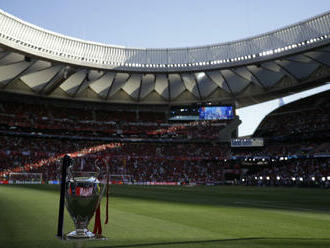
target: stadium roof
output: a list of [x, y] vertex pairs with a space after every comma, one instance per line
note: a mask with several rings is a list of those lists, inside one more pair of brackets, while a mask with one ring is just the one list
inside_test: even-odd
[[203, 102], [226, 103], [235, 103], [239, 107], [250, 105], [318, 86], [328, 81], [330, 76], [330, 11], [315, 17], [268, 33], [232, 42], [196, 47], [168, 49], [130, 48], [108, 45], [76, 39], [49, 31], [25, 22], [5, 12], [0, 9], [0, 91], [13, 92], [41, 96], [79, 100], [88, 100], [112, 103], [176, 105]]

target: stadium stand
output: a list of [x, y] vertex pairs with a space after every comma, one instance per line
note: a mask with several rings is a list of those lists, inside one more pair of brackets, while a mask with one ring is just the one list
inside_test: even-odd
[[305, 137], [309, 139], [311, 135], [315, 136], [319, 134], [327, 134], [326, 131], [330, 129], [330, 90], [322, 93], [285, 105], [274, 111], [264, 119], [253, 136], [264, 137], [292, 136], [299, 135], [299, 137]]
[[1, 172], [7, 175], [11, 172], [42, 172], [44, 182], [59, 179], [58, 169], [60, 165], [60, 159], [63, 155], [68, 153], [78, 157], [83, 156], [84, 164], [90, 164], [96, 157], [111, 158], [111, 173], [118, 175], [130, 175], [131, 183], [151, 182], [188, 183], [220, 183], [223, 179], [219, 164], [229, 157], [229, 149], [227, 144], [221, 144], [219, 150], [219, 132], [230, 120], [190, 121], [172, 122], [167, 120], [164, 112], [147, 112], [113, 111], [98, 109], [59, 107], [49, 104], [2, 101], [0, 105], [0, 113], [2, 117], [0, 121], [1, 145], [3, 149], [0, 154], [1, 158]]
[[317, 185], [327, 186], [329, 174], [329, 91], [284, 106], [269, 114], [261, 123], [254, 135], [264, 139], [264, 147], [238, 149], [229, 147], [230, 138], [237, 138], [238, 117], [224, 120], [199, 120], [171, 119], [171, 108], [185, 109], [192, 105], [244, 107], [313, 88], [329, 82], [330, 76], [330, 20], [329, 12], [277, 30], [253, 37], [227, 43], [196, 47], [168, 49], [128, 48], [95, 43], [57, 34], [30, 24], [0, 10], [0, 146], [0, 182], [13, 172], [25, 172], [42, 173], [44, 182], [58, 179], [58, 167], [64, 154], [69, 153], [81, 164], [86, 166], [97, 157], [109, 158], [112, 164], [111, 173], [118, 175], [130, 175], [130, 183], [157, 182], [207, 184], [288, 185]]
[[[0, 153], [1, 173], [4, 174], [10, 171], [42, 173], [44, 182], [58, 180], [60, 160], [64, 154], [68, 153], [76, 157], [77, 163], [87, 165], [93, 162], [98, 157], [111, 159], [111, 175], [130, 175], [129, 180], [124, 183], [155, 183], [202, 184], [222, 184], [229, 183], [249, 185], [320, 186], [328, 187], [330, 172], [329, 156], [330, 152], [329, 133], [329, 118], [328, 91], [284, 106], [272, 112], [264, 119], [254, 134], [258, 137], [262, 135], [265, 139], [265, 146], [260, 148], [230, 148], [228, 143], [212, 142], [212, 136], [194, 136], [200, 139], [188, 139], [188, 133], [192, 131], [201, 134], [205, 130], [215, 131], [209, 128], [213, 121], [194, 122], [187, 127], [186, 123], [176, 124], [166, 121], [165, 114], [158, 113], [154, 115], [147, 112], [140, 115], [141, 119], [136, 119], [136, 113], [121, 113], [97, 110], [59, 109], [55, 107], [35, 104], [23, 104], [4, 102], [0, 103], [1, 119], [1, 144], [3, 148]], [[180, 134], [177, 130], [183, 127], [189, 130], [180, 140], [159, 138], [160, 132]], [[101, 139], [118, 136], [122, 138], [115, 142]], [[284, 130], [282, 122], [287, 118], [287, 124]], [[293, 113], [301, 118], [289, 118]]]
[[329, 103], [330, 91], [326, 91], [294, 102], [283, 106], [275, 110], [267, 116], [261, 123], [255, 132], [254, 137], [264, 137], [266, 143], [264, 148], [260, 149], [232, 149], [232, 156], [239, 157], [248, 169], [246, 176], [242, 178], [244, 184], [251, 185], [301, 185], [308, 186], [315, 185], [328, 187], [330, 178], [330, 145], [329, 141], [330, 121], [330, 107]]
[[165, 118], [165, 114], [161, 113], [141, 112], [138, 117], [135, 112], [109, 111], [105, 111], [97, 110], [61, 108], [53, 106], [47, 106], [39, 104], [26, 104], [2, 102], [0, 105], [0, 130], [18, 130], [22, 132], [34, 133], [57, 134], [61, 133], [66, 134], [82, 136], [91, 136], [121, 138], [165, 138], [216, 139], [218, 138], [220, 129], [224, 127], [229, 121], [224, 120], [197, 122], [184, 122], [169, 123]]
[[[98, 157], [107, 157], [111, 159], [111, 174], [125, 174], [132, 175], [132, 180], [143, 182], [151, 182], [156, 181], [165, 182], [197, 182], [201, 183], [221, 181], [221, 167], [218, 166], [227, 156], [228, 148], [219, 149], [218, 146], [210, 144], [183, 144], [131, 143], [109, 143], [105, 144], [99, 141], [79, 141], [52, 139], [21, 137], [10, 137], [6, 136], [1, 138], [1, 145], [5, 149], [0, 153], [2, 173], [8, 171], [14, 168], [22, 168], [18, 171], [42, 172], [44, 180], [56, 180], [58, 177], [58, 170], [60, 163], [60, 158], [66, 153], [78, 156], [87, 164], [92, 163]], [[60, 153], [58, 147], [61, 147]]]

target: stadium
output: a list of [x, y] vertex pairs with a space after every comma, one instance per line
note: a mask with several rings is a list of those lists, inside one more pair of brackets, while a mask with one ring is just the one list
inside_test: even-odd
[[[5, 248], [28, 247], [258, 247], [330, 247], [330, 100], [329, 90], [284, 105], [269, 113], [250, 137], [239, 137], [238, 128], [242, 122], [236, 110], [328, 84], [330, 77], [330, 11], [282, 28], [252, 37], [231, 42], [184, 48], [132, 48], [108, 45], [75, 38], [47, 30], [20, 19], [0, 9], [0, 210], [0, 246]], [[57, 219], [63, 158], [68, 153], [76, 166], [88, 169], [98, 158], [109, 162], [109, 224], [103, 226], [103, 233], [109, 240], [78, 242], [56, 239]], [[64, 231], [69, 232], [74, 226], [67, 210], [64, 214]], [[101, 218], [105, 218], [105, 201], [101, 201]]]

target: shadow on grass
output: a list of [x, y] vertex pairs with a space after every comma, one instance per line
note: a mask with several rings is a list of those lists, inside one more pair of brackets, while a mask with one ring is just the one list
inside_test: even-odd
[[126, 198], [173, 203], [196, 205], [215, 206], [238, 207], [266, 209], [284, 210], [306, 212], [311, 212], [330, 213], [330, 190], [305, 188], [285, 188], [267, 187], [245, 186], [200, 186], [191, 188], [176, 186], [176, 188], [167, 186], [160, 187], [156, 186], [141, 186], [121, 185], [114, 185], [118, 187], [112, 187], [111, 196], [113, 197]]
[[41, 191], [53, 192], [57, 192], [60, 193], [60, 185], [42, 184], [12, 184], [8, 185], [1, 185], [1, 187], [21, 188], [27, 189], [31, 189]]
[[139, 244], [120, 245], [108, 246], [102, 246], [97, 248], [123, 248], [140, 247], [161, 246], [165, 246], [186, 245], [205, 245], [219, 243], [233, 242], [250, 241], [298, 241], [309, 241], [313, 242], [322, 241], [329, 241], [330, 243], [330, 239], [324, 238], [276, 238], [256, 237], [252, 237], [248, 238], [244, 238], [228, 239], [210, 240], [190, 241], [168, 242], [143, 243]]
[[[130, 185], [111, 185], [110, 192], [110, 199], [122, 198], [173, 203], [196, 205], [221, 206], [267, 209], [284, 210], [306, 212], [330, 213], [330, 190], [303, 188], [265, 188], [246, 186], [236, 187], [238, 186], [216, 186], [212, 187], [200, 186], [191, 188], [180, 186], [170, 187], [172, 186], [152, 186]], [[45, 191], [59, 194], [60, 189], [59, 185], [8, 185], [8, 187], [27, 188], [34, 190]]]

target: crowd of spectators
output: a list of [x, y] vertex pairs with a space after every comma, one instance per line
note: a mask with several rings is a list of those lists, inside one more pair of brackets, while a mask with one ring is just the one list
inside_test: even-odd
[[218, 139], [220, 131], [228, 121], [205, 121], [183, 122], [168, 122], [164, 112], [151, 112], [113, 111], [90, 109], [78, 109], [62, 108], [50, 105], [13, 103], [3, 102], [0, 105], [0, 130], [11, 130], [30, 133], [55, 134], [60, 134], [84, 136], [122, 138], [151, 138], [155, 139], [164, 138], [189, 139]]
[[329, 130], [330, 128], [330, 108], [326, 109], [314, 109], [296, 112], [291, 112], [271, 115], [267, 119], [259, 129], [256, 135], [264, 137], [272, 137], [292, 135], [297, 135], [301, 134], [306, 133]]
[[[76, 165], [85, 167], [93, 164], [97, 158], [105, 158], [109, 160], [111, 175], [126, 176], [126, 181], [131, 183], [148, 182], [174, 182], [182, 184], [209, 184], [238, 183], [248, 185], [327, 185], [330, 180], [330, 159], [325, 157], [314, 158], [279, 160], [266, 159], [261, 165], [256, 162], [249, 163], [239, 160], [231, 160], [231, 148], [226, 144], [198, 143], [106, 143], [98, 141], [74, 141], [67, 139], [54, 139], [19, 137], [1, 136], [0, 144], [3, 148], [0, 152], [0, 173], [5, 173], [19, 168], [18, 172], [41, 173], [44, 181], [57, 180], [60, 174], [61, 158], [66, 154], [70, 154], [74, 159]], [[265, 148], [264, 153], [260, 149], [260, 154], [266, 154], [268, 148]], [[313, 150], [318, 151], [319, 146]]]
[[264, 119], [254, 134], [255, 137], [268, 137], [291, 136], [298, 136], [308, 138], [312, 138], [314, 133], [326, 134], [330, 129], [330, 90], [322, 93], [285, 105], [274, 111]]
[[326, 91], [283, 106], [266, 116], [255, 132], [254, 137], [263, 137], [267, 143], [264, 148], [256, 149], [237, 149], [231, 151], [231, 155], [244, 158], [242, 164], [247, 164], [247, 174], [240, 179], [240, 183], [248, 185], [292, 185], [315, 186], [315, 185], [328, 187], [330, 182], [330, 144], [329, 140], [330, 136], [330, 91]]
[[[88, 166], [94, 163], [97, 158], [109, 158], [111, 175], [125, 176], [130, 183], [149, 182], [173, 182], [183, 184], [206, 184], [233, 183], [249, 185], [279, 185], [328, 186], [330, 179], [330, 149], [329, 134], [330, 124], [329, 120], [330, 104], [327, 100], [330, 92], [325, 93], [306, 99], [301, 103], [294, 103], [280, 108], [267, 116], [255, 133], [255, 137], [265, 137], [265, 146], [257, 149], [231, 149], [228, 144], [218, 142], [219, 133], [226, 124], [225, 121], [208, 121], [173, 123], [167, 121], [165, 113], [151, 112], [125, 112], [90, 109], [75, 109], [37, 104], [19, 104], [4, 102], [0, 103], [0, 176], [7, 175], [11, 172], [19, 172], [42, 173], [43, 181], [58, 180], [62, 157], [66, 154], [71, 154], [77, 165]], [[103, 141], [103, 137], [131, 138], [130, 142], [121, 140], [117, 142]], [[38, 134], [61, 134], [63, 138], [47, 137]], [[73, 136], [78, 136], [83, 139], [73, 139]], [[94, 136], [95, 140], [87, 139]], [[166, 138], [172, 138], [165, 143]], [[27, 137], [27, 133], [33, 137]], [[15, 130], [14, 134], [9, 132]]]
[[0, 172], [6, 172], [10, 171], [14, 168], [22, 168], [18, 171], [39, 172], [43, 173], [44, 180], [55, 180], [58, 176], [58, 169], [61, 163], [60, 160], [64, 154], [70, 154], [78, 160], [84, 160], [83, 164], [91, 164], [98, 158], [105, 158], [109, 159], [111, 167], [111, 174], [126, 174], [131, 175], [132, 179], [139, 181], [143, 180], [187, 181], [191, 182], [196, 180], [213, 181], [218, 180], [221, 174], [219, 164], [227, 158], [229, 149], [227, 145], [223, 145], [196, 143], [185, 144], [175, 143], [171, 144], [163, 143], [106, 143], [95, 141], [73, 141], [69, 140], [17, 137], [1, 136], [1, 140], [0, 144], [3, 148], [0, 152]]

